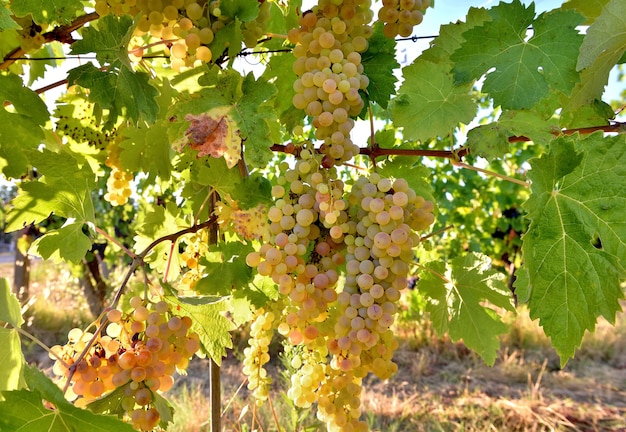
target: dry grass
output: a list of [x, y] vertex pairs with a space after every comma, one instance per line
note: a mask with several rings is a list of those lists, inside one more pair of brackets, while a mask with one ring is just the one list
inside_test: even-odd
[[[461, 343], [454, 343], [445, 337], [436, 337], [425, 321], [404, 325], [398, 331], [402, 336], [403, 343], [395, 358], [400, 368], [398, 374], [386, 382], [370, 377], [364, 382], [363, 405], [366, 419], [373, 431], [387, 432], [458, 431], [571, 431], [626, 432], [626, 315], [621, 314], [614, 326], [601, 320], [595, 333], [586, 335], [576, 357], [560, 370], [558, 358], [548, 340], [523, 307], [520, 312], [512, 324], [511, 332], [502, 338], [502, 347], [495, 365], [489, 368]], [[241, 432], [250, 430], [252, 411], [247, 391], [237, 389], [244, 379], [235, 355], [224, 360], [223, 373], [223, 404], [231, 403], [222, 420], [223, 430]], [[172, 430], [181, 432], [189, 430], [209, 431], [206, 419], [197, 426], [196, 414], [208, 405], [203, 383], [195, 382], [192, 392], [195, 397], [186, 399], [185, 409], [180, 413]], [[281, 388], [277, 387], [272, 395], [282, 432], [326, 430], [314, 421], [313, 414], [299, 422], [293, 420], [299, 413], [281, 398]], [[268, 408], [256, 412], [256, 430], [269, 432], [278, 430]], [[189, 375], [201, 372], [203, 365]], [[273, 374], [280, 381], [276, 370]]]
[[[363, 397], [364, 416], [373, 431], [389, 432], [454, 431], [581, 431], [626, 432], [626, 314], [621, 314], [614, 326], [601, 319], [595, 333], [586, 335], [576, 357], [561, 370], [557, 357], [548, 340], [522, 307], [518, 316], [511, 320], [511, 331], [502, 337], [502, 348], [494, 367], [488, 367], [461, 343], [455, 343], [434, 333], [427, 320], [419, 319], [404, 323], [397, 330], [403, 343], [395, 358], [401, 369], [391, 380], [366, 379]], [[50, 343], [62, 342], [68, 329], [90, 320], [87, 314], [75, 313], [74, 300], [81, 297], [75, 279], [67, 272], [56, 272], [52, 284], [42, 282], [52, 274], [48, 269], [40, 268], [41, 275], [34, 274], [32, 291], [38, 295], [29, 312], [31, 328]], [[239, 352], [231, 352], [222, 365], [222, 405], [224, 412], [221, 420], [224, 431], [251, 432], [252, 424], [260, 432], [279, 431], [268, 404], [255, 411], [243, 382]], [[209, 432], [208, 368], [206, 360], [197, 359], [192, 362], [188, 376], [181, 377], [169, 395], [176, 410], [175, 422], [168, 430], [176, 432]], [[312, 412], [297, 409], [284, 398], [279, 365], [274, 361], [271, 372], [276, 384], [271, 398], [282, 432], [325, 431]], [[239, 350], [245, 345], [245, 331], [235, 341]], [[34, 352], [29, 358], [38, 359]]]

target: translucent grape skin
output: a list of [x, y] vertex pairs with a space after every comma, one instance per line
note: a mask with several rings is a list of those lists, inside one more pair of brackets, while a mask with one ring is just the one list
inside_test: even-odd
[[296, 46], [293, 52], [296, 58], [293, 68], [298, 78], [294, 84], [295, 94], [293, 98], [293, 105], [313, 118], [313, 125], [316, 129], [315, 137], [323, 141], [320, 151], [326, 156], [323, 161], [323, 166], [328, 167], [348, 161], [360, 151], [349, 136], [355, 122], [347, 116], [357, 116], [365, 105], [358, 91], [365, 90], [369, 81], [362, 73], [363, 67], [359, 53], [367, 50], [368, 44], [367, 39], [372, 33], [368, 23], [371, 19], [371, 12], [366, 2], [358, 1], [353, 4], [322, 2], [309, 13], [304, 14], [299, 21], [300, 28], [289, 32], [289, 38]]
[[[56, 361], [52, 371], [63, 380], [71, 379], [68, 396], [81, 406], [118, 388], [123, 395], [120, 403], [128, 420], [137, 428], [144, 431], [153, 430], [161, 417], [154, 405], [153, 391], [166, 392], [173, 384], [172, 374], [187, 367], [190, 357], [200, 349], [199, 337], [191, 329], [193, 322], [186, 316], [181, 317], [174, 315], [168, 304], [162, 301], [152, 302], [135, 295], [129, 302], [132, 309], [126, 313], [116, 308], [107, 310], [106, 315], [109, 325], [118, 330], [107, 333], [116, 335], [115, 339], [108, 335], [96, 338], [95, 343], [87, 349], [85, 343], [93, 338], [93, 334], [73, 328], [68, 335], [68, 345], [54, 348], [55, 355], [50, 356]], [[74, 360], [85, 349], [84, 358], [73, 367]], [[75, 370], [70, 379], [70, 369]]]

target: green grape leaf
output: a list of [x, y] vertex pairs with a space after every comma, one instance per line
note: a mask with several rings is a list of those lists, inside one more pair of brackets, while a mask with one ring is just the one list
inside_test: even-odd
[[448, 135], [459, 123], [467, 123], [473, 119], [477, 110], [477, 106], [470, 94], [471, 84], [456, 86], [447, 64], [436, 64], [419, 59], [411, 65], [403, 69], [404, 80], [392, 107], [392, 116], [395, 126], [402, 127], [405, 139], [414, 140], [424, 140], [441, 135]]
[[42, 398], [58, 406], [69, 406], [73, 405], [66, 400], [61, 390], [50, 378], [46, 376], [44, 372], [35, 366], [29, 365], [24, 368], [24, 376], [26, 384], [30, 390], [37, 391], [41, 394]]
[[44, 235], [36, 239], [31, 246], [31, 251], [36, 253], [44, 259], [52, 259], [56, 261], [67, 261], [78, 264], [84, 258], [86, 253], [91, 249], [92, 243], [90, 239], [83, 231], [83, 223], [69, 223], [58, 229], [50, 231]]
[[[143, 219], [138, 223], [137, 234], [134, 238], [134, 249], [136, 253], [143, 253], [150, 244], [157, 239], [174, 233], [188, 227], [189, 224], [180, 218], [180, 210], [175, 203], [170, 201], [165, 208], [161, 206], [153, 206], [151, 211], [147, 213]], [[180, 272], [179, 254], [170, 241], [162, 241], [151, 250], [145, 258], [152, 268], [162, 273], [169, 267], [168, 279], [174, 280], [179, 276]]]
[[12, 292], [8, 281], [4, 278], [0, 278], [0, 320], [9, 324], [14, 327], [20, 327], [24, 322], [21, 313], [21, 308], [18, 300]]
[[12, 16], [11, 12], [7, 6], [9, 5], [9, 0], [0, 0], [0, 31], [20, 29], [22, 27], [18, 23], [13, 20], [11, 16]]
[[30, 159], [44, 177], [39, 180], [21, 183], [17, 197], [12, 200], [12, 206], [7, 217], [7, 232], [15, 231], [33, 223], [39, 223], [53, 213], [59, 216], [70, 218], [81, 224], [95, 221], [95, 214], [91, 195], [91, 191], [95, 184], [94, 174], [87, 163], [81, 164], [75, 160], [66, 148], [64, 152], [55, 153], [45, 149], [41, 152], [31, 152]]
[[491, 160], [502, 157], [508, 153], [510, 145], [508, 140], [509, 136], [509, 131], [505, 128], [498, 124], [498, 122], [478, 126], [468, 131], [466, 145], [470, 150], [471, 153], [485, 158]]
[[[132, 426], [119, 420], [115, 417], [98, 415], [90, 411], [78, 408], [66, 401], [60, 389], [36, 367], [25, 367], [24, 373], [29, 390], [2, 391], [5, 400], [0, 405], [0, 430], [15, 432], [74, 432], [80, 430], [86, 430], [98, 432], [108, 432], [113, 430], [121, 432], [134, 432]], [[49, 407], [46, 401], [55, 404], [53, 408]]]
[[251, 167], [265, 167], [274, 154], [269, 147], [281, 138], [270, 125], [277, 123], [276, 113], [271, 104], [271, 100], [276, 92], [276, 88], [262, 78], [256, 81], [252, 73], [242, 78], [236, 71], [220, 72], [213, 69], [198, 79], [198, 84], [205, 86], [195, 97], [179, 104], [173, 108], [172, 115], [176, 117], [176, 121], [170, 133], [171, 141], [186, 143], [187, 139], [182, 137], [183, 131], [189, 129], [189, 123], [185, 119], [189, 115], [200, 115], [214, 109], [224, 107], [228, 109], [222, 112], [233, 119], [244, 146], [244, 153], [247, 164]]
[[75, 55], [92, 53], [96, 53], [96, 58], [101, 65], [108, 64], [119, 61], [130, 70], [131, 68], [130, 61], [128, 57], [128, 46], [134, 30], [133, 17], [126, 15], [119, 17], [111, 15], [107, 15], [98, 19], [98, 24], [97, 28], [93, 26], [83, 27], [81, 35], [83, 38], [74, 42], [71, 46], [71, 54]]
[[367, 88], [367, 93], [369, 100], [378, 103], [381, 107], [386, 109], [392, 94], [395, 94], [395, 86], [397, 79], [395, 75], [392, 71], [400, 67], [396, 59], [396, 45], [394, 40], [384, 36], [382, 32], [383, 26], [381, 22], [374, 26], [374, 31], [369, 41], [369, 46], [366, 52], [362, 56], [362, 64], [364, 69], [364, 73], [369, 79], [369, 84]]
[[579, 12], [587, 18], [587, 22], [584, 24], [588, 25], [592, 24], [595, 20], [601, 13], [609, 1], [610, 0], [569, 0], [562, 5], [562, 9], [567, 10], [573, 9]]
[[148, 127], [142, 124], [137, 126], [131, 126], [121, 131], [121, 135], [125, 138], [119, 144], [121, 149], [120, 156], [120, 162], [122, 167], [130, 171], [135, 172], [141, 171], [147, 173], [152, 176], [158, 176], [163, 180], [167, 181], [170, 177], [172, 167], [171, 163], [172, 155], [172, 148], [167, 133], [169, 122], [166, 120], [160, 120]]
[[242, 181], [237, 188], [233, 190], [231, 197], [238, 202], [239, 208], [243, 210], [255, 207], [257, 204], [262, 203], [268, 204], [272, 202], [271, 192], [272, 188], [272, 184], [264, 176], [257, 172], [249, 176], [242, 179]]
[[13, 110], [9, 111], [5, 108], [0, 108], [0, 167], [7, 177], [19, 178], [26, 174], [29, 164], [25, 151], [37, 149], [44, 137], [42, 127], [50, 117], [45, 104], [35, 92], [24, 87], [20, 77], [13, 74], [0, 75], [0, 100], [10, 102]]
[[125, 395], [126, 386], [115, 387], [113, 391], [89, 403], [87, 406], [89, 410], [97, 414], [107, 414], [114, 415], [121, 419], [125, 411], [121, 403], [122, 399]]
[[[626, 4], [618, 0], [611, 0], [602, 10], [602, 12], [588, 29], [580, 49], [580, 55], [578, 58], [577, 69], [585, 69], [594, 66], [603, 70], [607, 68], [607, 64], [611, 67], [615, 65], [626, 49]], [[594, 65], [599, 62], [601, 65]]]
[[219, 59], [227, 55], [232, 63], [237, 55], [241, 50], [243, 42], [243, 37], [241, 29], [241, 19], [235, 18], [214, 34], [216, 35], [209, 47], [212, 51], [214, 62]]
[[149, 126], [142, 124], [125, 128], [119, 134], [125, 138], [119, 144], [121, 149], [120, 158], [121, 166], [129, 171], [136, 172], [143, 171], [151, 177], [158, 176], [161, 180], [168, 181], [171, 175], [173, 151], [169, 136], [169, 129], [172, 124], [167, 115], [168, 111], [172, 104], [173, 98], [177, 96], [177, 92], [172, 88], [168, 80], [162, 80], [158, 86], [159, 95], [156, 99], [159, 109], [158, 121]]
[[97, 122], [94, 104], [90, 103], [83, 95], [66, 94], [58, 102], [53, 116], [58, 119], [55, 130], [58, 135], [65, 137], [77, 143], [87, 143], [94, 148], [100, 150], [104, 150], [115, 134], [108, 131], [103, 131]]
[[142, 119], [149, 123], [153, 123], [157, 118], [158, 106], [155, 100], [158, 91], [148, 83], [149, 74], [134, 72], [126, 68], [122, 68], [118, 70], [101, 71], [91, 63], [88, 63], [68, 71], [68, 85], [76, 84], [89, 90], [89, 101], [99, 104], [102, 109], [110, 110], [106, 124], [108, 129], [116, 123], [118, 116], [123, 115], [136, 122]]
[[[230, 312], [230, 316], [237, 327], [247, 324], [253, 319], [253, 309], [252, 307], [253, 301], [250, 297], [250, 289], [245, 290], [239, 290], [235, 291], [230, 299], [230, 303], [231, 307]], [[257, 291], [252, 291], [252, 295], [255, 299], [258, 299], [260, 293]], [[268, 298], [266, 297], [264, 301], [258, 306], [260, 306], [266, 303]]]
[[397, 140], [395, 134], [395, 129], [391, 128], [384, 129], [378, 129], [375, 133], [375, 141], [380, 147], [385, 148], [390, 148], [396, 145]]
[[39, 59], [36, 61], [31, 61], [29, 64], [28, 77], [28, 85], [31, 86], [36, 80], [44, 77], [49, 67], [58, 67], [62, 62], [53, 58], [57, 57], [60, 58], [64, 57], [63, 47], [60, 42], [54, 41], [44, 45], [38, 50], [30, 54], [30, 57], [34, 59]]
[[[493, 21], [487, 21], [481, 26], [470, 29], [461, 35], [467, 40], [452, 55], [455, 79], [459, 82], [466, 83], [487, 74], [482, 90], [490, 94], [495, 104], [507, 109], [530, 109], [554, 88], [568, 95], [580, 78], [575, 65], [582, 37], [575, 28], [584, 20], [582, 16], [572, 11], [555, 11], [542, 14], [534, 21], [534, 6], [524, 7], [519, 0], [510, 3], [502, 3], [488, 11]], [[532, 24], [534, 35], [526, 41], [527, 28]]]
[[233, 108], [233, 115], [241, 130], [241, 137], [244, 142], [244, 152], [247, 164], [255, 168], [265, 167], [273, 157], [273, 153], [270, 149], [271, 145], [281, 139], [276, 135], [270, 125], [277, 122], [276, 113], [268, 102], [276, 93], [276, 87], [262, 78], [255, 80], [254, 75], [250, 73], [244, 77], [242, 88], [243, 95]]
[[[292, 102], [295, 92], [293, 88], [293, 83], [295, 76], [292, 67], [294, 60], [291, 55], [272, 55], [264, 71], [263, 76], [267, 81], [275, 85], [278, 97], [274, 97], [271, 101], [274, 109], [278, 114], [282, 123], [285, 124], [287, 131], [292, 131], [293, 129], [304, 116], [301, 110], [296, 110]], [[299, 119], [293, 114], [299, 111], [301, 114]]]
[[[266, 34], [287, 34], [289, 30], [298, 26], [299, 11], [301, 10], [301, 0], [291, 1], [285, 4], [274, 2], [268, 2], [263, 6], [269, 8], [264, 14], [268, 16], [267, 20], [264, 27]], [[259, 45], [270, 50], [285, 49], [285, 40], [280, 38], [270, 38]], [[288, 55], [282, 57], [291, 57]]]
[[233, 0], [221, 3], [220, 4], [220, 9], [223, 16], [239, 18], [242, 22], [248, 22], [254, 20], [258, 16], [259, 10], [259, 2], [256, 0]]
[[16, 390], [23, 387], [22, 371], [26, 361], [22, 352], [20, 337], [16, 329], [0, 327], [0, 343], [3, 348], [0, 352], [0, 360], [2, 367], [0, 370], [0, 392], [8, 390]]
[[463, 33], [468, 30], [477, 26], [483, 25], [486, 21], [490, 21], [491, 19], [488, 13], [484, 8], [469, 8], [466, 18], [466, 22], [458, 22], [440, 26], [439, 34], [431, 43], [429, 48], [420, 55], [421, 60], [429, 61], [433, 63], [449, 63], [451, 54], [461, 47], [464, 40]]
[[80, 14], [84, 13], [83, 4], [74, 0], [12, 0], [11, 5], [11, 9], [16, 16], [21, 17], [31, 14], [35, 22], [39, 24], [48, 24], [56, 22], [60, 24], [68, 24]]
[[[128, 389], [128, 385], [117, 387], [109, 393], [89, 403], [87, 406], [91, 412], [98, 414], [108, 414], [121, 419], [126, 411], [122, 405], [122, 400], [125, 396], [125, 393]], [[159, 424], [165, 431], [169, 423], [173, 422], [174, 409], [170, 403], [160, 394], [156, 392], [152, 392], [153, 399], [152, 404], [157, 409], [160, 419]]]
[[612, 107], [607, 103], [600, 99], [606, 84], [606, 77], [603, 78], [602, 74], [594, 74], [591, 69], [586, 69], [581, 72], [581, 84], [576, 86], [570, 98], [561, 97], [562, 109], [560, 116], [560, 123], [562, 127], [571, 128], [593, 127], [608, 124], [608, 120], [615, 117], [615, 113]]
[[523, 239], [522, 253], [525, 270], [516, 285], [521, 299], [527, 299], [531, 317], [539, 320], [561, 358], [562, 365], [572, 357], [586, 330], [592, 331], [600, 315], [613, 323], [616, 311], [620, 310], [619, 301], [623, 296], [619, 281], [624, 279], [626, 256], [626, 194], [626, 136], [604, 137], [599, 132], [579, 141], [574, 137], [560, 137], [551, 144], [549, 153], [530, 162], [531, 197], [523, 204], [531, 223]]
[[498, 121], [484, 125], [471, 129], [468, 133], [466, 145], [472, 153], [486, 158], [489, 160], [502, 157], [510, 151], [510, 145], [509, 138], [516, 136], [524, 136], [529, 139], [538, 144], [546, 144], [554, 138], [553, 132], [558, 132], [559, 130], [555, 122], [544, 121], [539, 114], [533, 111], [523, 110], [512, 110], [503, 112]]
[[[613, 114], [601, 100], [608, 81], [610, 72], [619, 61], [626, 51], [626, 4], [620, 0], [612, 0], [603, 8], [602, 12], [588, 29], [581, 46], [577, 64], [577, 69], [582, 70], [580, 83], [576, 86], [570, 98], [563, 106], [564, 123], [569, 127], [580, 127], [596, 125], [601, 122], [606, 123], [606, 118], [612, 118]], [[592, 120], [585, 122], [573, 120], [581, 117], [575, 112], [586, 107], [587, 115], [592, 114]]]
[[228, 242], [210, 246], [209, 250], [212, 254], [217, 256], [217, 260], [210, 260], [206, 258], [202, 258], [200, 262], [205, 268], [206, 276], [199, 280], [194, 288], [202, 295], [221, 296], [231, 295], [234, 290], [243, 288], [249, 283], [252, 278], [252, 269], [245, 263], [245, 256], [253, 250], [252, 245], [239, 242]]
[[[18, 46], [20, 46], [21, 41], [21, 37], [17, 30], [13, 29], [8, 30], [2, 30], [2, 37], [0, 37], [0, 57], [4, 58], [6, 56], [14, 50]], [[14, 62], [8, 67], [8, 71], [16, 75], [22, 75], [24, 72], [24, 62]]]
[[508, 328], [494, 308], [502, 308], [508, 311], [515, 311], [512, 294], [504, 282], [504, 275], [492, 269], [490, 260], [486, 256], [475, 253], [456, 257], [447, 264], [440, 261], [428, 263], [421, 273], [418, 288], [427, 298], [426, 308], [438, 333], [442, 334], [447, 331], [453, 341], [462, 340], [467, 347], [476, 351], [489, 366], [494, 364], [499, 346], [499, 335], [507, 332]]
[[191, 179], [201, 185], [213, 187], [221, 196], [234, 194], [241, 185], [242, 179], [240, 172], [236, 169], [229, 169], [223, 159], [197, 159], [191, 166]]
[[208, 355], [220, 366], [222, 358], [226, 356], [226, 348], [232, 348], [232, 338], [229, 332], [235, 329], [234, 324], [225, 316], [225, 312], [229, 310], [229, 301], [223, 301], [215, 302], [213, 298], [206, 300], [200, 297], [196, 298], [180, 299], [175, 296], [166, 296], [166, 301], [174, 306], [178, 316], [189, 316], [193, 322], [192, 330], [196, 332], [199, 336], [203, 351]]
[[169, 423], [173, 423], [174, 412], [174, 408], [167, 399], [157, 392], [153, 392], [153, 404], [159, 414], [159, 424], [163, 430], [167, 430]]
[[618, 61], [626, 50], [626, 5], [623, 1], [617, 0], [611, 0], [602, 10], [601, 14], [597, 18], [593, 25], [588, 28], [581, 46], [576, 68], [580, 70], [592, 67], [596, 70], [596, 74], [600, 71], [610, 70]]
[[535, 143], [546, 144], [551, 141], [555, 137], [554, 133], [560, 132], [557, 122], [551, 119], [545, 120], [535, 111], [521, 110], [511, 110], [503, 112], [498, 120], [498, 124], [508, 130], [512, 136], [526, 136]]
[[265, 306], [269, 300], [276, 300], [278, 297], [278, 287], [271, 278], [262, 276], [257, 273], [246, 289], [241, 291], [236, 291], [233, 296], [237, 298], [241, 297], [245, 297], [249, 302], [251, 304], [258, 308]]

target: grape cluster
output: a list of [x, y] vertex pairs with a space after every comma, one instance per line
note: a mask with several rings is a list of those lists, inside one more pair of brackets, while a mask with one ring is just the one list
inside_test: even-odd
[[270, 359], [269, 348], [274, 331], [275, 323], [275, 314], [271, 311], [267, 311], [260, 309], [256, 313], [251, 325], [251, 333], [249, 341], [249, 346], [244, 349], [244, 365], [243, 372], [248, 378], [248, 389], [252, 391], [258, 406], [267, 399], [269, 392], [268, 387], [271, 381], [264, 366]]
[[107, 165], [111, 167], [111, 171], [107, 181], [107, 191], [104, 196], [105, 200], [115, 206], [120, 206], [126, 204], [129, 198], [132, 194], [132, 190], [130, 184], [134, 177], [132, 173], [113, 165]]
[[259, 274], [272, 278], [279, 288], [279, 292], [289, 300], [284, 310], [284, 321], [279, 324], [278, 331], [289, 338], [294, 344], [313, 344], [319, 342], [320, 326], [327, 314], [328, 305], [336, 300], [337, 295], [335, 287], [339, 277], [337, 267], [343, 263], [343, 256], [337, 249], [337, 240], [342, 238], [344, 230], [348, 230], [346, 204], [343, 198], [343, 182], [329, 179], [327, 170], [320, 170], [320, 156], [305, 148], [293, 169], [283, 166], [284, 174], [272, 190], [276, 202], [268, 211], [270, 238], [259, 250], [249, 254], [246, 259], [247, 265], [257, 268]]
[[360, 391], [361, 379], [368, 373], [373, 373], [382, 379], [387, 379], [396, 372], [397, 368], [392, 359], [397, 343], [390, 328], [393, 323], [401, 290], [406, 287], [409, 264], [413, 258], [413, 248], [421, 241], [415, 231], [424, 229], [434, 222], [432, 204], [417, 196], [404, 179], [391, 180], [374, 173], [367, 177], [360, 177], [353, 186], [348, 197], [352, 218], [357, 222], [356, 233], [346, 235], [346, 273], [343, 291], [338, 295], [337, 314], [333, 337], [328, 342], [329, 351], [332, 357], [329, 363], [332, 378], [330, 387], [319, 404], [319, 417], [328, 423], [329, 430], [340, 430], [347, 423], [357, 430], [363, 426], [359, 421]]
[[307, 347], [296, 347], [300, 352], [292, 356], [290, 365], [295, 371], [290, 378], [290, 386], [287, 392], [287, 396], [293, 401], [296, 406], [304, 408], [309, 408], [314, 403], [318, 401], [318, 393], [320, 388], [326, 380], [326, 362], [327, 350], [318, 348], [314, 349]]
[[347, 431], [360, 432], [365, 432], [369, 430], [367, 423], [359, 419], [361, 415], [361, 400], [360, 396], [362, 388], [362, 377], [357, 375], [357, 370], [339, 370], [328, 365], [326, 367], [326, 378], [318, 392], [318, 408], [317, 415], [320, 420], [325, 422], [328, 432], [343, 432]]
[[368, 49], [368, 39], [372, 33], [372, 28], [368, 25], [372, 18], [369, 0], [343, 1], [322, 0], [309, 12], [304, 14], [299, 21], [300, 27], [289, 32], [289, 40], [296, 45], [293, 51], [296, 59], [292, 67], [297, 77], [293, 85], [295, 92], [292, 105], [311, 116], [316, 138], [323, 141], [320, 151], [327, 156], [323, 161], [324, 167], [343, 163], [357, 154], [359, 149], [350, 139], [350, 133], [354, 126], [354, 121], [350, 118], [358, 115], [365, 105], [358, 91], [367, 89], [370, 80], [363, 73], [361, 54]]
[[112, 309], [107, 312], [108, 324], [104, 335], [97, 335], [93, 344], [86, 350], [94, 334], [77, 329], [69, 331], [67, 345], [52, 347], [50, 357], [57, 360], [52, 368], [62, 383], [70, 381], [66, 396], [71, 400], [75, 400], [78, 406], [82, 406], [118, 388], [121, 396], [118, 415], [127, 418], [136, 429], [144, 431], [152, 430], [159, 423], [160, 415], [154, 403], [156, 392], [164, 392], [172, 388], [174, 372], [187, 369], [190, 357], [200, 349], [199, 336], [191, 330], [192, 323], [189, 317], [180, 317], [173, 314], [168, 304], [162, 300], [156, 303], [146, 302], [137, 296], [130, 299], [131, 311], [126, 313], [118, 309]]
[[107, 148], [108, 153], [105, 165], [111, 169], [107, 182], [107, 191], [104, 196], [105, 200], [115, 206], [125, 205], [132, 194], [132, 190], [130, 184], [134, 177], [132, 173], [122, 168], [121, 163], [119, 158], [121, 149], [117, 140], [110, 142]]
[[[179, 71], [184, 67], [192, 67], [199, 64], [211, 62], [220, 52], [214, 53], [211, 47], [216, 33], [228, 25], [238, 24], [235, 17], [223, 15], [219, 0], [95, 0], [95, 10], [102, 16], [106, 14], [140, 16], [134, 35], [140, 37], [146, 35], [165, 42], [169, 47], [171, 66], [175, 71]], [[259, 6], [259, 13], [255, 20], [240, 24], [246, 46], [254, 47], [263, 35], [270, 16], [270, 2], [261, 2]], [[130, 50], [131, 56], [137, 60], [144, 56], [144, 50], [139, 46]]]
[[414, 27], [420, 24], [423, 20], [423, 15], [425, 11], [430, 5], [430, 0], [382, 0], [382, 6], [379, 10], [378, 16], [378, 20], [384, 23], [383, 32], [386, 37], [393, 38], [397, 36], [406, 37], [411, 35]]
[[[323, 167], [323, 156], [315, 152], [309, 143], [305, 143], [293, 168], [284, 163], [272, 192], [275, 201], [267, 213], [270, 237], [257, 251], [248, 254], [245, 261], [261, 275], [272, 279], [278, 287], [280, 306], [273, 311], [271, 326], [264, 321], [253, 326], [265, 326], [263, 333], [253, 332], [246, 356], [244, 372], [254, 381], [253, 388], [263, 388], [261, 402], [267, 396], [266, 382], [250, 374], [265, 377], [259, 368], [270, 358], [264, 349], [269, 342], [266, 332], [275, 327], [298, 352], [291, 361], [295, 371], [292, 375], [288, 395], [297, 406], [308, 407], [317, 402], [319, 417], [331, 431], [367, 430], [367, 424], [360, 419], [360, 394], [363, 376], [372, 373], [385, 380], [398, 369], [391, 359], [398, 345], [391, 330], [401, 290], [405, 288], [413, 251], [420, 241], [417, 231], [425, 230], [434, 222], [433, 205], [410, 188], [406, 180], [385, 178], [376, 173], [361, 177], [347, 187], [337, 177], [336, 169]], [[343, 285], [338, 284], [341, 271], [345, 271]]]

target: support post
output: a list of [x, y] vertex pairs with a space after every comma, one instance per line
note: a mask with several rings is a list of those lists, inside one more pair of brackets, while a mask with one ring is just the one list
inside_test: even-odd
[[210, 369], [210, 388], [209, 393], [211, 409], [210, 426], [210, 432], [221, 432], [221, 389], [220, 366], [219, 367], [211, 357], [209, 365]]
[[[209, 382], [210, 388], [209, 393], [211, 409], [210, 426], [210, 432], [221, 432], [221, 387], [220, 366], [210, 357], [209, 362], [210, 373]], [[218, 244], [218, 226], [216, 222], [210, 226], [209, 237], [209, 244]], [[216, 191], [212, 191], [210, 195], [210, 208], [209, 215], [213, 214], [218, 198]]]

